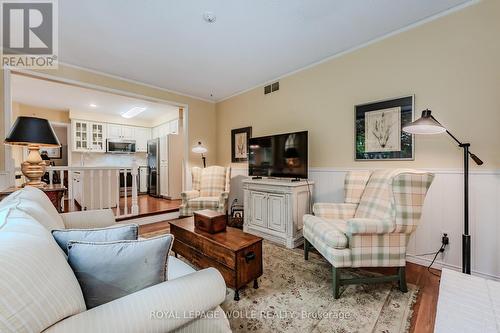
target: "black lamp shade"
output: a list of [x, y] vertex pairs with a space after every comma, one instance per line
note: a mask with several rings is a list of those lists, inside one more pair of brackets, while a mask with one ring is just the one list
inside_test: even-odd
[[33, 117], [19, 116], [16, 120], [4, 142], [7, 144], [16, 145], [28, 145], [32, 144], [47, 147], [59, 147], [60, 145], [59, 141], [52, 127], [47, 119]]

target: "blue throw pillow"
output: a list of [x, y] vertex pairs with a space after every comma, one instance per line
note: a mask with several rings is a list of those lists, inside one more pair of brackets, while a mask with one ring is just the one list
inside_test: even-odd
[[132, 241], [100, 242], [88, 242], [70, 241], [68, 245], [68, 261], [76, 276], [82, 290], [86, 304], [88, 309], [95, 307], [167, 280], [167, 271], [168, 255], [173, 243], [173, 235], [165, 235], [148, 239]]
[[129, 224], [127, 225], [119, 225], [105, 228], [83, 229], [61, 229], [53, 230], [52, 234], [57, 243], [67, 255], [67, 246], [69, 241], [101, 242], [105, 242], [125, 240], [137, 240], [138, 236], [138, 224]]

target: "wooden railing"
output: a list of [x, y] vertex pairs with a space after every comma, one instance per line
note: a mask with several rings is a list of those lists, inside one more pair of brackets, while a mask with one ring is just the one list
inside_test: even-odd
[[[78, 204], [82, 210], [89, 210], [109, 208], [115, 208], [115, 217], [122, 217], [133, 216], [139, 214], [138, 203], [138, 166], [134, 165], [130, 167], [83, 167], [49, 166], [46, 169], [49, 175], [49, 184], [52, 185], [57, 175], [62, 183], [67, 178], [67, 192], [62, 204], [64, 210], [76, 210], [75, 204]], [[131, 172], [132, 184], [127, 184], [127, 173]], [[124, 184], [121, 192], [120, 181], [120, 175], [123, 174]], [[129, 198], [131, 198], [131, 204], [129, 208]], [[66, 203], [71, 206], [65, 208]]]

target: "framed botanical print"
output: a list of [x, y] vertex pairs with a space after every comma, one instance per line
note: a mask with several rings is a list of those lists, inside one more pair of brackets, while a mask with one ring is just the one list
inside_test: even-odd
[[414, 95], [392, 99], [368, 103], [355, 106], [355, 160], [359, 161], [374, 160], [414, 160], [414, 139], [412, 135], [403, 131], [402, 128], [407, 124], [413, 121], [414, 111]]
[[248, 143], [251, 136], [252, 131], [252, 127], [244, 127], [246, 128], [233, 129], [231, 132], [231, 161], [234, 163], [240, 162], [244, 162], [248, 161]]

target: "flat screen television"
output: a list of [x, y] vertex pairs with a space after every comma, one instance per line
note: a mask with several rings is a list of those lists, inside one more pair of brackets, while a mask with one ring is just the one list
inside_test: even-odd
[[271, 177], [294, 178], [299, 178], [308, 179], [308, 131], [300, 132], [290, 133], [254, 138], [250, 138], [249, 143], [249, 175], [253, 177]]

